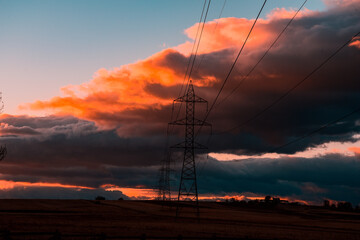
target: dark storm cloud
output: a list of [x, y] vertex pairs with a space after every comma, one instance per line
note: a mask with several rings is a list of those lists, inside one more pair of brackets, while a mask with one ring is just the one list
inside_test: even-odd
[[[213, 123], [216, 132], [220, 132], [242, 124], [266, 107], [302, 79], [352, 36], [360, 30], [360, 16], [351, 5], [330, 10], [326, 12], [307, 15], [295, 20], [286, 33], [249, 78], [241, 85], [240, 89], [222, 104], [215, 107], [208, 120]], [[286, 98], [263, 115], [234, 131], [238, 135], [230, 134], [223, 136], [215, 136], [213, 147], [219, 151], [226, 149], [236, 151], [240, 148], [249, 152], [266, 152], [288, 141], [312, 131], [333, 120], [359, 107], [360, 97], [360, 70], [358, 66], [360, 62], [360, 49], [348, 46], [326, 65]], [[313, 145], [333, 140], [344, 141], [360, 130], [355, 123], [359, 117], [358, 113], [351, 118], [345, 119], [340, 123], [321, 131], [317, 137], [306, 140], [282, 151], [292, 153], [306, 148]], [[237, 86], [241, 78], [239, 73], [247, 73], [263, 53], [268, 43], [263, 45], [257, 50], [250, 47], [240, 58], [237, 67], [237, 72], [233, 73], [220, 98], [219, 102]], [[209, 75], [215, 71], [215, 76], [220, 76], [219, 69], [223, 72], [222, 80], [225, 75], [225, 69], [229, 69], [230, 62], [219, 63], [218, 59], [231, 59], [231, 51], [221, 51], [220, 56], [211, 57], [219, 52], [207, 54], [205, 62], [200, 68], [201, 75]], [[276, 32], [280, 32], [289, 19], [272, 20], [266, 26]], [[207, 95], [216, 89], [215, 94], [220, 87], [219, 81], [211, 89], [202, 88], [197, 91], [201, 95]]]
[[[214, 126], [214, 132], [220, 132], [242, 125], [242, 127], [221, 136], [217, 136], [211, 148], [217, 151], [255, 153], [266, 152], [322, 126], [359, 107], [360, 97], [360, 67], [360, 49], [356, 44], [347, 46], [317, 72], [279, 103], [254, 120], [247, 121], [275, 101], [289, 89], [303, 79], [336, 50], [360, 30], [359, 1], [341, 3], [331, 2], [327, 10], [320, 12], [305, 11], [297, 16], [284, 34], [250, 76], [233, 95], [223, 101], [238, 85], [242, 79], [256, 63], [289, 21], [294, 12], [277, 9], [266, 18], [258, 22], [237, 64], [208, 120]], [[171, 100], [177, 98], [190, 57], [175, 48], [162, 51], [144, 60], [112, 71], [101, 69], [90, 83], [79, 86], [84, 97], [78, 97], [70, 88], [66, 90], [74, 94], [66, 97], [56, 97], [48, 101], [39, 101], [30, 105], [35, 109], [53, 109], [95, 122], [99, 125], [117, 129], [119, 135], [125, 137], [158, 136], [164, 133], [171, 114]], [[226, 18], [207, 23], [198, 56], [192, 72], [196, 93], [212, 103], [222, 84], [244, 39], [243, 35], [252, 24], [251, 20], [235, 18]], [[290, 153], [303, 150], [310, 146], [330, 141], [338, 141], [349, 140], [353, 134], [359, 131], [359, 126], [354, 126], [359, 114], [321, 132], [317, 137], [305, 140], [280, 151]], [[186, 31], [191, 38], [196, 31], [196, 24]], [[212, 31], [214, 24], [217, 24], [217, 31]], [[204, 116], [202, 111], [198, 119]]]
[[[360, 29], [360, 15], [353, 8], [359, 4], [355, 3], [334, 7], [324, 12], [312, 12], [296, 18], [280, 40], [256, 69], [242, 85], [237, 92], [223, 102], [222, 101], [237, 86], [242, 78], [258, 60], [277, 35], [288, 22], [289, 18], [272, 18], [266, 22], [259, 23], [255, 28], [254, 37], [261, 36], [265, 30], [273, 35], [257, 44], [246, 47], [238, 62], [237, 66], [218, 101], [221, 105], [217, 104], [207, 120], [213, 124], [215, 134], [240, 125], [260, 112], [306, 76]], [[212, 151], [256, 153], [268, 152], [285, 143], [310, 132], [358, 108], [360, 100], [360, 84], [358, 77], [360, 73], [360, 49], [355, 46], [347, 46], [315, 74], [278, 104], [262, 115], [230, 133], [213, 136]], [[237, 45], [200, 54], [192, 74], [195, 84], [200, 85], [194, 89], [198, 95], [212, 102], [217, 93], [238, 50]], [[171, 111], [171, 105], [158, 108], [145, 108], [124, 110], [116, 116], [107, 114], [106, 120], [114, 119], [122, 124], [120, 128], [122, 133], [140, 135], [154, 135], [163, 133]], [[354, 133], [360, 132], [359, 125], [355, 124], [360, 114], [355, 115], [319, 132], [317, 136], [305, 139], [301, 143], [292, 145], [279, 152], [293, 153], [329, 141], [349, 141]], [[188, 58], [176, 51], [168, 51], [152, 63], [175, 72], [179, 76], [183, 75]], [[170, 86], [159, 83], [146, 84], [145, 91], [154, 96], [166, 99], [174, 99], [178, 97], [179, 85]], [[236, 19], [231, 19], [225, 24], [227, 27], [239, 24]], [[212, 37], [216, 39], [217, 34], [223, 34], [221, 21], [218, 32]], [[204, 117], [202, 111], [199, 118]]]
[[[47, 163], [53, 166], [62, 166], [71, 163], [74, 167], [78, 164], [96, 167], [102, 164], [130, 166], [137, 166], [152, 165], [155, 163], [150, 161], [148, 156], [152, 156], [156, 157], [162, 148], [164, 138], [154, 136], [147, 138], [123, 138], [118, 136], [114, 130], [94, 130], [97, 128], [91, 123], [83, 120], [79, 120], [78, 124], [64, 125], [52, 128], [47, 131], [43, 130], [44, 134], [29, 139], [9, 137], [2, 140], [9, 147], [8, 155], [8, 161], [16, 160], [22, 163], [31, 162], [32, 165]], [[90, 127], [88, 125], [92, 126], [91, 131], [87, 132], [81, 129]]]
[[13, 127], [15, 126], [5, 127], [4, 125], [4, 128], [0, 128], [0, 130], [1, 134], [6, 135], [38, 135], [41, 133], [29, 127]]
[[[99, 194], [111, 199], [116, 199], [123, 196], [120, 192], [106, 192], [100, 187], [107, 184], [131, 188], [141, 186], [145, 188], [156, 188], [158, 172], [160, 161], [163, 156], [163, 138], [146, 137], [142, 138], [120, 138], [114, 130], [100, 130], [89, 122], [79, 119], [75, 125], [71, 120], [62, 122], [61, 127], [50, 126], [51, 134], [42, 128], [43, 134], [34, 136], [5, 137], [2, 142], [8, 146], [9, 152], [8, 156], [1, 164], [1, 180], [5, 180], [17, 182], [48, 183], [58, 183], [68, 185], [89, 187], [95, 189], [82, 189], [78, 191], [74, 188], [63, 189], [54, 187], [33, 187], [25, 188], [20, 186], [10, 189], [2, 189], [1, 196], [7, 198], [79, 198], [92, 199]], [[359, 183], [360, 161], [358, 157], [348, 157], [340, 155], [327, 155], [316, 158], [310, 158], [250, 159], [226, 162], [221, 162], [211, 158], [204, 160], [204, 156], [199, 156], [198, 172], [199, 188], [201, 193], [222, 195], [235, 194], [254, 194], [259, 196], [268, 195], [289, 196], [293, 199], [300, 199], [312, 202], [319, 203], [325, 198], [336, 200], [343, 200], [352, 201], [355, 205], [360, 194]], [[175, 169], [173, 186], [174, 190], [178, 184], [181, 157], [174, 154]], [[69, 129], [77, 129], [79, 125], [89, 125], [93, 126], [93, 130], [79, 134], [73, 134]], [[57, 121], [57, 117], [51, 116], [48, 121]]]
[[251, 159], [227, 162], [220, 162], [210, 158], [206, 163], [200, 163], [199, 165], [203, 170], [199, 172], [199, 188], [204, 193], [214, 193], [227, 195], [225, 193], [242, 193], [251, 192], [262, 196], [267, 195], [290, 196], [296, 199], [302, 199], [320, 204], [323, 199], [331, 199], [341, 201], [350, 201], [354, 204], [359, 204], [360, 194], [360, 177], [358, 173], [360, 169], [360, 159], [356, 157], [348, 157], [333, 154], [315, 158], [309, 158]]
[[[96, 188], [104, 184], [113, 184], [124, 187], [134, 187], [142, 185], [150, 188], [156, 186], [156, 173], [164, 152], [166, 127], [171, 115], [171, 99], [177, 98], [181, 82], [172, 82], [167, 78], [177, 78], [182, 81], [188, 57], [174, 50], [168, 50], [151, 58], [118, 71], [100, 72], [95, 83], [88, 88], [95, 91], [97, 87], [108, 90], [117, 89], [112, 92], [103, 91], [83, 98], [55, 98], [48, 102], [36, 102], [38, 109], [50, 108], [71, 109], [68, 113], [76, 116], [56, 116], [40, 117], [18, 116], [3, 116], [1, 120], [3, 124], [2, 133], [9, 132], [0, 139], [8, 148], [8, 157], [0, 164], [1, 179], [29, 182], [51, 182], [92, 187]], [[215, 107], [208, 120], [213, 125], [215, 133], [241, 124], [263, 109], [302, 79], [355, 33], [360, 30], [360, 15], [354, 9], [354, 5], [346, 5], [320, 12], [313, 12], [296, 18], [284, 35], [250, 77], [243, 83], [238, 91], [223, 103]], [[360, 99], [360, 49], [356, 46], [347, 46], [334, 58], [283, 101], [255, 120], [233, 132], [219, 135], [214, 134], [209, 143], [210, 151], [246, 154], [268, 152], [283, 144], [307, 133], [359, 107]], [[356, 202], [360, 198], [359, 187], [359, 158], [337, 155], [330, 155], [317, 158], [271, 159], [252, 159], [229, 162], [220, 162], [210, 158], [199, 178], [199, 188], [203, 193], [250, 192], [256, 194], [290, 196], [311, 201], [319, 201], [323, 198]], [[212, 103], [242, 41], [208, 51], [201, 52], [197, 59], [203, 59], [201, 66], [195, 65], [193, 75], [196, 93]], [[237, 67], [220, 97], [220, 103], [239, 83], [241, 77], [249, 71], [289, 20], [288, 18], [272, 18], [258, 23], [253, 36], [260, 36], [260, 43], [250, 41], [239, 60]], [[359, 115], [353, 115], [309, 138], [280, 150], [280, 152], [292, 153], [329, 141], [354, 141], [353, 135], [360, 132]], [[219, 34], [224, 34], [222, 27], [237, 27], [241, 19], [231, 18], [219, 23]], [[180, 134], [170, 138], [170, 145], [179, 142], [181, 128], [174, 127], [174, 132]], [[199, 136], [199, 142], [206, 142], [208, 136]], [[157, 72], [166, 73], [164, 78]], [[266, 30], [270, 35], [261, 35]], [[204, 117], [204, 108], [199, 118]], [[245, 23], [246, 29], [252, 22]], [[99, 87], [97, 83], [105, 84]]]
[[[30, 125], [36, 121], [42, 124], [32, 125], [38, 134], [32, 136], [20, 134], [8, 136], [3, 136], [1, 143], [7, 145], [8, 153], [6, 158], [1, 164], [1, 179], [25, 182], [49, 182], [91, 187], [96, 188], [109, 183], [122, 186], [137, 186], [143, 184], [149, 184], [156, 174], [163, 152], [164, 138], [153, 136], [146, 138], [123, 138], [118, 136], [115, 130], [100, 130], [91, 122], [70, 117], [59, 117], [51, 116], [47, 118], [43, 117], [38, 120], [34, 117], [26, 117], [30, 122], [28, 125], [24, 119], [20, 120], [25, 126]], [[3, 118], [7, 125], [6, 130], [15, 126], [9, 125], [14, 117]], [[144, 167], [147, 171], [141, 171]]]
[[62, 116], [64, 117], [57, 116], [35, 117], [25, 116], [27, 115], [18, 116], [4, 115], [1, 120], [1, 122], [17, 127], [27, 126], [31, 128], [49, 128], [68, 125], [71, 124], [75, 124], [79, 122], [79, 119], [69, 116]]

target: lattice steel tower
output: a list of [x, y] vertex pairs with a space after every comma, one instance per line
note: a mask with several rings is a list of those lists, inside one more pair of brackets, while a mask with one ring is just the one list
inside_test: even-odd
[[171, 182], [170, 175], [172, 170], [171, 169], [171, 156], [169, 151], [168, 150], [168, 146], [166, 146], [166, 150], [165, 157], [162, 161], [162, 165], [160, 169], [159, 187], [158, 198], [159, 200], [166, 201], [170, 201], [171, 199], [171, 193], [170, 180]]
[[[172, 122], [171, 121], [170, 125], [181, 125], [185, 126], [185, 141], [175, 145], [170, 148], [179, 148], [184, 149], [184, 152], [182, 168], [178, 196], [178, 201], [195, 201], [197, 206], [197, 211], [199, 214], [198, 205], [198, 194], [196, 174], [195, 153], [195, 149], [206, 149], [208, 148], [194, 141], [196, 140], [194, 135], [196, 126], [211, 126], [210, 124], [196, 118], [195, 117], [195, 107], [197, 103], [203, 103], [207, 104], [207, 101], [202, 98], [195, 95], [194, 89], [191, 79], [190, 81], [187, 90], [184, 96], [178, 98], [174, 100], [174, 103], [185, 103], [186, 105], [185, 109], [186, 117]], [[177, 212], [178, 215], [178, 209]]]
[[[0, 161], [4, 159], [7, 153], [7, 150], [5, 146], [0, 146]], [[0, 91], [0, 112], [1, 114], [4, 108], [4, 104], [2, 100], [2, 94]]]

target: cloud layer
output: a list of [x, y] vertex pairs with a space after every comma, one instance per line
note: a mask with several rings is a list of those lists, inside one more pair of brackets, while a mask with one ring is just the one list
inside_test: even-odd
[[[77, 86], [62, 87], [63, 95], [44, 101], [38, 101], [20, 106], [34, 110], [53, 110], [54, 116], [38, 117], [2, 115], [0, 128], [1, 142], [7, 145], [9, 152], [6, 161], [1, 163], [0, 179], [27, 182], [46, 182], [98, 188], [106, 184], [124, 187], [154, 187], [159, 163], [164, 153], [166, 125], [170, 118], [173, 99], [177, 98], [183, 82], [191, 46], [191, 41], [172, 48], [164, 50], [144, 60], [111, 70], [99, 69], [91, 81]], [[208, 120], [212, 123], [215, 132], [220, 132], [248, 120], [302, 79], [360, 29], [360, 15], [356, 10], [359, 6], [358, 1], [347, 1], [342, 4], [330, 0], [328, 9], [324, 12], [302, 11], [282, 37], [257, 68], [241, 86], [237, 92], [222, 102], [223, 98], [229, 94], [263, 54], [292, 17], [294, 10], [276, 9], [264, 19], [258, 22], [220, 99], [221, 105], [215, 107]], [[284, 100], [262, 116], [236, 131], [213, 136], [209, 144], [211, 151], [241, 154], [262, 154], [309, 132], [359, 107], [360, 97], [359, 69], [360, 55], [359, 39], [357, 38], [327, 64]], [[245, 161], [221, 162], [211, 159], [204, 169], [204, 175], [200, 180], [199, 187], [204, 194], [219, 194], [249, 192], [260, 194], [273, 194], [318, 202], [320, 198], [342, 199], [354, 201], [359, 198], [359, 179], [354, 171], [359, 169], [358, 156], [346, 156], [337, 154], [307, 159], [302, 158], [288, 159], [249, 159]], [[197, 94], [211, 102], [216, 95], [253, 21], [248, 19], [226, 18], [206, 23], [197, 62], [192, 76]], [[317, 135], [278, 151], [291, 154], [330, 141], [355, 141], [352, 136], [360, 131], [359, 116], [355, 115], [322, 131]], [[190, 39], [195, 39], [196, 24], [185, 31]], [[176, 129], [170, 143], [176, 143], [181, 136], [181, 129]], [[199, 108], [200, 119], [206, 110]], [[199, 140], [206, 140], [206, 134]]]
[[[65, 96], [53, 98], [47, 101], [39, 101], [23, 106], [35, 110], [52, 109], [55, 113], [70, 114], [76, 117], [96, 122], [100, 128], [117, 129], [118, 136], [138, 136], [162, 134], [170, 115], [172, 100], [178, 96], [187, 64], [191, 47], [190, 42], [171, 49], [167, 49], [141, 61], [111, 70], [101, 69], [95, 74], [93, 81], [77, 86], [67, 86], [62, 89]], [[303, 78], [360, 29], [360, 16], [354, 9], [360, 4], [356, 2], [347, 2], [342, 5], [336, 2], [329, 2], [329, 10], [322, 12], [302, 11], [279, 41], [255, 71], [241, 86], [239, 90], [211, 112], [210, 119], [216, 131], [222, 131], [246, 121]], [[224, 146], [212, 146], [217, 151], [242, 149], [246, 152], [268, 151], [269, 146], [277, 146], [295, 137], [306, 133], [356, 108], [359, 101], [360, 84], [357, 78], [360, 73], [357, 66], [360, 59], [358, 40], [356, 39], [318, 72], [283, 101], [258, 119], [249, 123], [237, 132], [235, 138], [225, 136], [222, 140]], [[196, 86], [197, 93], [211, 102], [217, 93], [224, 78], [253, 21], [248, 19], [224, 18], [206, 24], [198, 57], [201, 61], [201, 66], [197, 61], [192, 77]], [[261, 19], [255, 29], [220, 99], [226, 96], [238, 85], [240, 80], [258, 60], [294, 14], [294, 10], [276, 9], [265, 19]], [[331, 138], [339, 139], [348, 138], [355, 132], [359, 130], [354, 119], [347, 119], [340, 125], [323, 132], [318, 138], [300, 145], [293, 146], [285, 151], [291, 152], [302, 150], [308, 146], [324, 142]], [[184, 32], [194, 40], [197, 23]], [[250, 145], [242, 142], [252, 142]], [[216, 31], [213, 30], [218, 22]]]

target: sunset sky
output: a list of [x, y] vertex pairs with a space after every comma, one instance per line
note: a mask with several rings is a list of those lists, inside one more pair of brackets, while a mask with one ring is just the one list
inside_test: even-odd
[[[100, 194], [110, 199], [125, 198], [152, 198], [157, 184], [157, 174], [164, 152], [167, 124], [170, 120], [172, 100], [179, 95], [204, 1], [90, 0], [63, 1], [21, 0], [10, 1], [0, 0], [0, 87], [5, 105], [4, 113], [0, 117], [0, 145], [7, 145], [8, 155], [0, 164], [0, 198], [80, 198], [93, 199]], [[198, 154], [198, 177], [200, 197], [216, 199], [235, 196], [243, 200], [271, 195], [319, 205], [324, 199], [360, 204], [360, 114], [355, 114], [307, 138], [274, 151], [277, 147], [304, 135], [360, 107], [360, 37], [356, 38], [303, 84], [263, 115], [239, 129], [222, 134], [218, 134], [251, 118], [306, 76], [360, 30], [360, 0], [309, 0], [282, 36], [255, 70], [231, 97], [222, 101], [257, 62], [300, 7], [303, 1], [269, 0], [258, 21], [216, 106], [207, 121], [212, 123], [214, 134], [208, 142], [210, 154]], [[228, 0], [212, 0], [192, 77], [197, 94], [212, 103], [241, 46], [263, 2]], [[176, 192], [181, 157], [175, 155], [174, 188]], [[181, 139], [181, 129], [176, 129], [169, 140], [173, 144]], [[203, 131], [199, 138], [203, 145], [207, 143], [210, 131]], [[199, 118], [204, 117], [204, 109], [199, 109]]]

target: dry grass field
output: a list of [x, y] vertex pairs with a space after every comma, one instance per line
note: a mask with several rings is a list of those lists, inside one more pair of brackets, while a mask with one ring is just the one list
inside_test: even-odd
[[152, 239], [163, 237], [162, 239], [180, 239], [179, 234], [185, 239], [199, 239], [203, 238], [214, 239], [228, 238], [241, 239], [360, 239], [360, 213], [337, 211], [305, 206], [280, 205], [272, 207], [255, 207], [237, 206], [232, 204], [200, 202], [200, 216], [198, 220], [193, 208], [183, 206], [180, 218], [175, 218], [176, 207], [164, 206], [159, 202], [151, 201], [112, 201], [108, 200], [102, 201], [80, 200], [0, 200], [0, 229], [3, 239], [60, 239], [122, 239], [126, 236], [141, 239], [139, 236], [146, 234], [142, 239]]

